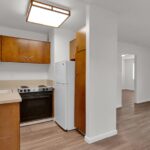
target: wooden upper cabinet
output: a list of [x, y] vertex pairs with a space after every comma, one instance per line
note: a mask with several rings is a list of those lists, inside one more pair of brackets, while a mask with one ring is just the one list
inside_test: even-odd
[[24, 39], [12, 37], [4, 36], [2, 36], [2, 61], [5, 62], [13, 62], [30, 63], [47, 64], [51, 63], [50, 62], [50, 43], [48, 42], [37, 41]]
[[0, 37], [0, 61], [2, 61], [2, 45], [1, 47], [2, 43], [1, 36]]
[[18, 43], [16, 38], [14, 38], [10, 37], [2, 36], [2, 61], [5, 62], [21, 62], [20, 58], [21, 56], [21, 51]]
[[84, 50], [86, 49], [86, 35], [85, 28], [82, 29], [78, 32], [76, 34], [76, 39], [77, 51]]
[[76, 48], [76, 39], [75, 39], [71, 41], [70, 42], [70, 60], [75, 60]]

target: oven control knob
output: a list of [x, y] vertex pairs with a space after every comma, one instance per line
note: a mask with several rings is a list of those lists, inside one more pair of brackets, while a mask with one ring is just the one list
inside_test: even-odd
[[26, 89], [24, 89], [24, 92], [26, 92]]
[[28, 89], [28, 92], [30, 92], [30, 89]]

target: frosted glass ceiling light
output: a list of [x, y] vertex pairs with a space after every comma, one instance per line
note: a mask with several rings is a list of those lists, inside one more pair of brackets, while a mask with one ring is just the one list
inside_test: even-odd
[[27, 15], [27, 21], [30, 22], [43, 25], [54, 27], [59, 27], [68, 19], [70, 15], [70, 11], [68, 10], [67, 10], [50, 5], [45, 4], [40, 2], [31, 0], [31, 3], [30, 3]]

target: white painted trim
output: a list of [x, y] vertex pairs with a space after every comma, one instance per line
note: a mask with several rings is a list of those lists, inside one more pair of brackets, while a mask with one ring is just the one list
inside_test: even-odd
[[85, 136], [85, 141], [89, 144], [91, 144], [104, 139], [117, 135], [118, 131], [117, 133], [117, 130], [114, 130], [112, 131], [98, 135], [94, 137], [91, 137]]
[[148, 99], [137, 101], [137, 99], [135, 103], [137, 104], [141, 104], [146, 102], [150, 102], [150, 98]]
[[121, 104], [117, 106], [116, 109], [122, 108], [122, 105]]
[[21, 127], [32, 125], [36, 124], [41, 123], [52, 121], [55, 119], [53, 118], [49, 118], [47, 119], [43, 119], [29, 122], [25, 123], [21, 123], [20, 126]]

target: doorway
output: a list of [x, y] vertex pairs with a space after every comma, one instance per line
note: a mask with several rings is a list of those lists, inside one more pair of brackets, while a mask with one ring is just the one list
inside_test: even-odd
[[122, 57], [122, 105], [124, 106], [128, 105], [133, 106], [135, 102], [135, 95], [136, 91], [135, 82], [135, 55], [133, 54], [124, 54], [120, 57]]

